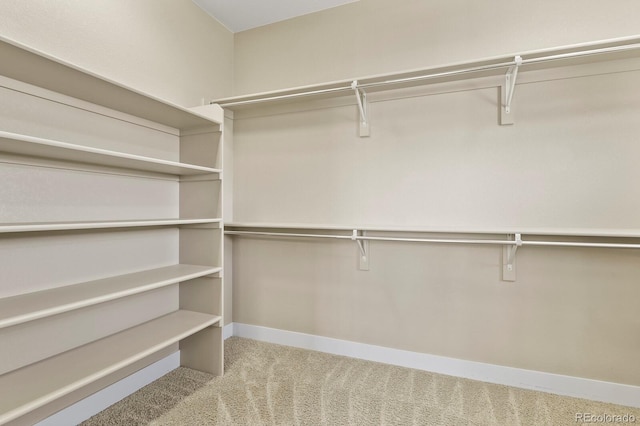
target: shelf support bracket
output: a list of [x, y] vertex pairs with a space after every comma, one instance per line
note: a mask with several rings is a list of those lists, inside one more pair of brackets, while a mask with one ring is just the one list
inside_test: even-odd
[[357, 243], [358, 249], [358, 270], [369, 271], [369, 240], [363, 240], [357, 238], [365, 235], [364, 231], [353, 230], [351, 239]]
[[366, 137], [370, 136], [370, 130], [368, 118], [367, 96], [364, 90], [358, 89], [358, 81], [354, 80], [351, 85], [351, 87], [355, 93], [358, 106], [360, 119], [359, 122], [359, 137]]
[[502, 125], [513, 124], [514, 122], [512, 108], [512, 101], [519, 68], [522, 64], [522, 56], [515, 56], [514, 59], [515, 65], [509, 67], [505, 75], [505, 82], [502, 88], [501, 123]]
[[518, 233], [513, 236], [511, 235], [507, 236], [510, 238], [514, 237], [515, 245], [507, 245], [503, 246], [503, 281], [516, 281], [516, 253], [519, 247], [521, 247], [523, 243], [521, 234]]

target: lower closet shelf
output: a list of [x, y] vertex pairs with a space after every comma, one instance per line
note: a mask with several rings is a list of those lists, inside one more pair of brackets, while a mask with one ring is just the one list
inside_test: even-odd
[[201, 277], [218, 273], [223, 269], [219, 267], [182, 264], [178, 264], [165, 267], [153, 269], [96, 280], [77, 284], [0, 299], [0, 329], [22, 323], [121, 298]]
[[206, 328], [220, 322], [222, 317], [184, 310], [180, 310], [77, 348], [0, 376], [0, 424], [6, 423], [32, 411], [123, 368]]

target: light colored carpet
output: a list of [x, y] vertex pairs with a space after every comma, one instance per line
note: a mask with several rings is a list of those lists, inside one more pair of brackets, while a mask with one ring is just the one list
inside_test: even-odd
[[179, 368], [85, 422], [82, 426], [127, 425], [304, 425], [514, 425], [578, 425], [584, 422], [576, 422], [576, 413], [589, 413], [593, 415], [632, 415], [640, 425], [640, 409], [607, 404], [490, 384], [393, 366], [232, 337], [225, 342], [225, 376], [217, 378], [187, 368]]

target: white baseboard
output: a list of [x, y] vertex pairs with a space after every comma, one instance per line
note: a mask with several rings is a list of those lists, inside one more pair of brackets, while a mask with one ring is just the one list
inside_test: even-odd
[[453, 376], [567, 396], [640, 408], [640, 387], [582, 378], [502, 366], [419, 353], [325, 337], [240, 323], [232, 323], [227, 326], [233, 335], [256, 340], [356, 358], [428, 371]]
[[223, 327], [223, 339], [225, 340], [234, 335], [234, 323], [231, 323], [224, 326]]
[[36, 424], [38, 426], [53, 426], [77, 424], [89, 418], [164, 375], [180, 366], [180, 353], [178, 351], [144, 368], [76, 403], [60, 411]]

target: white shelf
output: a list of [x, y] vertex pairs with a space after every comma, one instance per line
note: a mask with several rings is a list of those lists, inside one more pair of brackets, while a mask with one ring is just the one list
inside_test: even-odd
[[521, 52], [479, 59], [393, 73], [362, 77], [259, 93], [255, 93], [219, 99], [212, 102], [226, 109], [239, 110], [269, 103], [285, 103], [296, 102], [312, 99], [321, 99], [354, 95], [353, 83], [357, 81], [357, 87], [369, 93], [379, 91], [397, 89], [437, 83], [465, 80], [471, 78], [504, 76], [509, 67], [515, 65], [514, 58], [519, 55], [522, 59], [521, 72], [532, 71], [607, 61], [637, 58], [640, 54], [640, 36], [635, 36], [591, 42], [540, 50]]
[[82, 146], [64, 142], [0, 131], [0, 152], [72, 162], [153, 172], [183, 176], [220, 173], [219, 169], [205, 167], [158, 159], [102, 149]]
[[136, 294], [185, 281], [221, 272], [222, 268], [218, 267], [179, 264], [170, 266], [96, 280], [62, 287], [43, 291], [0, 299], [0, 329], [62, 313]]
[[229, 222], [224, 224], [225, 228], [233, 228], [238, 230], [259, 229], [291, 229], [337, 231], [346, 231], [350, 232], [354, 230], [363, 231], [392, 232], [423, 233], [473, 234], [511, 235], [519, 233], [525, 235], [554, 236], [626, 238], [640, 238], [640, 229], [636, 228], [629, 229], [603, 228], [544, 228], [528, 227], [518, 228], [514, 227], [476, 228], [448, 227], [433, 227], [407, 226], [403, 227], [378, 225], [339, 225], [292, 223], [269, 223], [247, 222]]
[[[189, 109], [146, 94], [9, 39], [0, 35], [0, 86], [12, 92], [11, 119], [39, 126], [55, 125], [55, 129], [75, 137], [21, 134], [30, 132], [0, 126], [0, 162], [34, 165], [20, 175], [15, 191], [36, 191], [33, 178], [41, 166], [59, 168], [71, 182], [76, 180], [76, 170], [167, 180], [152, 190], [162, 194], [161, 207], [179, 210], [176, 215], [127, 215], [128, 205], [113, 206], [104, 216], [56, 216], [56, 206], [27, 197], [21, 207], [37, 209], [39, 216], [20, 222], [7, 217], [0, 225], [0, 237], [10, 250], [19, 246], [17, 255], [3, 259], [19, 268], [73, 268], [77, 262], [86, 262], [90, 271], [102, 270], [102, 256], [109, 256], [138, 243], [150, 252], [136, 261], [139, 272], [122, 274], [122, 261], [116, 261], [109, 277], [45, 290], [37, 283], [23, 282], [22, 294], [0, 299], [0, 357], [4, 373], [0, 375], [0, 424], [29, 422], [45, 418], [61, 405], [76, 403], [101, 388], [177, 349], [180, 342], [180, 365], [221, 376], [224, 370], [222, 323], [223, 307], [221, 265], [223, 249], [222, 220], [215, 212], [222, 211], [221, 187], [223, 150], [223, 116], [221, 108], [205, 107]], [[72, 231], [97, 232], [105, 230], [133, 231], [158, 227], [181, 228], [179, 239], [141, 238], [135, 232], [113, 244], [110, 239], [94, 241], [105, 251], [98, 256], [85, 256], [78, 252], [60, 253], [63, 264], [38, 261], [57, 250], [58, 237], [80, 244], [81, 236]], [[158, 143], [176, 150], [175, 161], [120, 151], [118, 147], [88, 147], [82, 139], [87, 127], [73, 125], [90, 114], [94, 137], [111, 139], [129, 131], [126, 141], [142, 149]], [[41, 247], [21, 249], [23, 232], [30, 237], [50, 233]], [[86, 321], [105, 324], [117, 321], [120, 332], [106, 331], [101, 327], [86, 329]], [[107, 182], [100, 191], [130, 191], [120, 180]], [[70, 184], [70, 188], [82, 200], [95, 186]], [[145, 197], [144, 186], [131, 188], [132, 196]], [[152, 291], [181, 283], [179, 291]], [[37, 120], [42, 114], [59, 122]], [[156, 203], [152, 197], [143, 204], [149, 208]], [[73, 282], [71, 269], [65, 282]], [[1, 350], [6, 345], [14, 348], [9, 352]], [[118, 307], [107, 303], [119, 299]], [[52, 345], [42, 342], [45, 335]], [[73, 212], [71, 204], [63, 210]], [[141, 318], [153, 320], [140, 324]]]
[[91, 230], [96, 229], [121, 228], [140, 227], [167, 226], [174, 226], [204, 224], [221, 223], [221, 218], [207, 218], [203, 219], [164, 219], [142, 220], [104, 221], [70, 222], [49, 222], [35, 223], [37, 222], [24, 223], [0, 224], [0, 233], [36, 232], [49, 231]]
[[25, 367], [0, 376], [0, 389], [7, 390], [0, 399], [0, 424], [6, 423], [140, 360], [193, 334], [220, 321], [222, 317], [195, 312], [180, 310], [148, 322]]
[[1, 36], [0, 37], [0, 74], [4, 76], [72, 97], [179, 129], [195, 128], [221, 124], [205, 116], [164, 100], [146, 94], [86, 70], [60, 59]]

